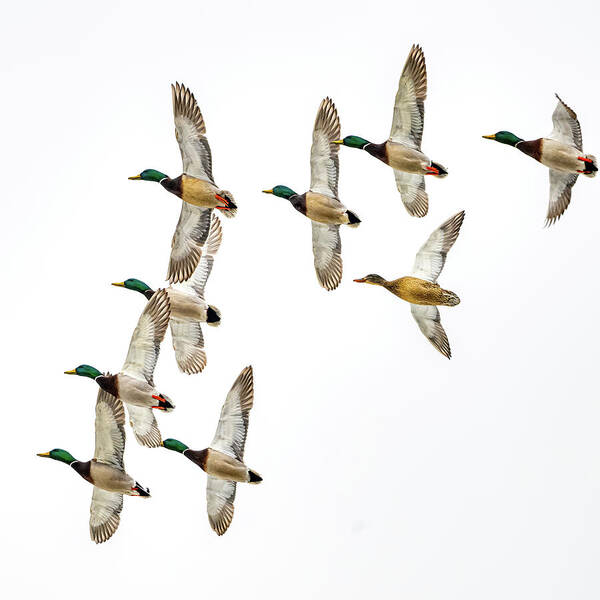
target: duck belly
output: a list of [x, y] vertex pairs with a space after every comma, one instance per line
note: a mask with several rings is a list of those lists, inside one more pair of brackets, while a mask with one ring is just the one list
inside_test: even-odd
[[215, 478], [239, 482], [249, 482], [248, 468], [240, 461], [232, 457], [217, 450], [211, 448], [208, 451], [204, 470]]
[[448, 305], [447, 291], [442, 289], [438, 284], [413, 277], [404, 277], [392, 282], [393, 286], [392, 291], [402, 299], [412, 304], [425, 305]]
[[310, 191], [306, 193], [305, 203], [306, 201], [305, 215], [311, 220], [326, 224], [347, 224], [349, 221], [347, 214], [347, 210], [343, 204], [336, 199], [316, 192]]
[[171, 309], [171, 316], [179, 319], [206, 322], [208, 305], [197, 296], [171, 288], [167, 288]]
[[216, 199], [215, 195], [219, 189], [215, 185], [207, 181], [183, 174], [181, 181], [181, 198], [186, 202], [193, 205], [208, 208], [214, 208], [218, 206], [224, 206], [223, 203]]
[[135, 481], [123, 471], [110, 465], [92, 460], [90, 467], [90, 475], [92, 482], [95, 486], [107, 491], [116, 492], [124, 494], [131, 494], [131, 488], [135, 485]]
[[158, 395], [157, 391], [145, 381], [120, 373], [118, 378], [119, 386], [119, 397], [123, 402], [138, 406], [147, 408], [156, 405], [156, 401], [151, 396]]
[[551, 139], [543, 138], [542, 143], [540, 162], [548, 167], [556, 170], [574, 173], [579, 170], [583, 170], [585, 166], [584, 162], [579, 160], [578, 156], [586, 156], [581, 152], [573, 147]]
[[387, 157], [387, 164], [393, 168], [404, 172], [416, 174], [423, 174], [427, 172], [426, 166], [430, 166], [431, 162], [427, 156], [420, 151], [405, 145], [388, 141], [386, 145]]

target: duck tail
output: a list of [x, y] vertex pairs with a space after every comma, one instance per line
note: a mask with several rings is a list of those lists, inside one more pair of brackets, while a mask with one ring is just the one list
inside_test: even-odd
[[152, 407], [166, 412], [170, 412], [175, 409], [175, 404], [171, 401], [169, 397], [163, 394], [153, 395], [152, 398], [158, 403]]
[[358, 226], [361, 222], [360, 218], [353, 212], [349, 210], [347, 210], [346, 215], [347, 213], [348, 221], [348, 225], [352, 227], [358, 227]]
[[455, 306], [460, 303], [460, 299], [457, 294], [451, 291], [447, 290], [442, 290], [443, 294], [444, 306]]
[[237, 212], [237, 206], [235, 203], [231, 194], [227, 192], [222, 191], [217, 197], [222, 203], [223, 201], [223, 206], [217, 206], [216, 208], [220, 210], [226, 217], [231, 218], [235, 216]]
[[134, 487], [132, 487], [132, 493], [131, 495], [135, 496], [146, 497], [146, 498], [151, 496], [150, 493], [150, 489], [146, 488], [140, 484], [136, 481]]
[[446, 168], [440, 164], [432, 161], [431, 164], [432, 167], [438, 170], [438, 173], [437, 173], [433, 175], [439, 178], [443, 178], [447, 176], [448, 172]]
[[248, 470], [249, 476], [249, 483], [254, 484], [258, 484], [263, 481], [263, 479], [257, 472], [250, 469]]
[[589, 177], [595, 177], [598, 170], [597, 160], [595, 156], [589, 154], [584, 156], [585, 160], [585, 164], [583, 174]]
[[211, 326], [219, 326], [221, 321], [221, 313], [219, 309], [214, 306], [209, 305], [207, 311], [207, 324]]

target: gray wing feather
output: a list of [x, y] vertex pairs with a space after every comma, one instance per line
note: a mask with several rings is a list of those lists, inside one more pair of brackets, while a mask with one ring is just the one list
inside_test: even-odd
[[455, 242], [459, 234], [464, 218], [465, 212], [461, 211], [446, 221], [431, 234], [416, 256], [412, 276], [434, 283], [436, 282], [445, 264], [447, 254]]
[[436, 306], [416, 305], [411, 303], [411, 312], [421, 331], [434, 347], [447, 358], [451, 359], [451, 351], [445, 330], [441, 324], [439, 311]]
[[550, 185], [550, 195], [548, 209], [546, 219], [546, 226], [552, 225], [559, 219], [569, 206], [571, 199], [572, 188], [578, 179], [578, 174], [564, 172], [553, 169], [549, 169]]
[[423, 175], [407, 173], [398, 170], [394, 170], [395, 179], [398, 191], [400, 192], [403, 203], [407, 211], [411, 216], [420, 217], [424, 217], [428, 211], [428, 196], [425, 189], [425, 179]]
[[331, 98], [325, 98], [320, 105], [315, 122], [313, 132], [313, 140], [311, 150], [311, 190], [337, 199], [338, 191], [339, 163], [339, 145], [332, 142], [340, 138], [340, 122], [336, 108]]
[[390, 140], [408, 145], [420, 151], [424, 124], [424, 104], [427, 94], [427, 76], [425, 58], [421, 46], [413, 45], [408, 56], [401, 75], [395, 101], [392, 125], [390, 135]]
[[94, 486], [90, 510], [90, 517], [89, 526], [91, 539], [97, 544], [105, 542], [116, 532], [120, 522], [120, 516], [123, 506], [123, 497], [121, 493], [107, 491]]
[[231, 388], [223, 405], [218, 426], [210, 447], [236, 458], [243, 463], [243, 458], [249, 418], [249, 413], [253, 405], [254, 392], [253, 387], [253, 371], [251, 366], [244, 368]]
[[136, 439], [140, 445], [152, 448], [160, 446], [162, 439], [153, 410], [148, 407], [142, 407], [131, 404], [127, 404], [127, 409], [129, 416], [129, 421]]
[[236, 482], [227, 480], [218, 479], [209, 475], [207, 478], [207, 509], [209, 521], [213, 530], [220, 536], [226, 532], [232, 521], [234, 512], [234, 503], [236, 491]]
[[339, 225], [324, 224], [312, 221], [312, 242], [314, 258], [314, 264], [318, 280], [321, 286], [329, 291], [336, 289], [340, 284], [342, 277], [343, 266], [341, 254], [341, 239], [339, 231]]
[[193, 94], [183, 85], [177, 83], [172, 86], [172, 95], [176, 138], [179, 145], [183, 163], [183, 172], [197, 178], [214, 183], [212, 172], [212, 157], [209, 143], [205, 136], [206, 130], [204, 120]]
[[580, 124], [574, 111], [562, 101], [560, 97], [556, 94], [558, 101], [552, 117], [553, 125], [553, 130], [549, 137], [555, 140], [574, 147], [578, 150], [582, 152], [582, 134]]
[[123, 458], [125, 446], [125, 431], [124, 427], [125, 419], [123, 404], [119, 399], [100, 388], [98, 394], [96, 404], [95, 431], [95, 445], [94, 458], [98, 461], [112, 466], [121, 470], [124, 468]]
[[194, 374], [202, 372], [206, 364], [207, 359], [204, 349], [204, 342], [202, 328], [198, 321], [185, 320], [172, 318], [170, 324], [173, 343], [177, 363], [181, 371], [188, 374]]
[[153, 375], [160, 351], [160, 345], [164, 337], [170, 316], [170, 304], [167, 292], [163, 289], [159, 289], [152, 297], [145, 307], [139, 319], [131, 339], [129, 348], [122, 372], [135, 378], [146, 380], [149, 385], [154, 386]]

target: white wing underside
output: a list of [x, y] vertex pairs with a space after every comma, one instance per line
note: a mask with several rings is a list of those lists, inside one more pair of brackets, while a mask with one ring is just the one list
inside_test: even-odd
[[127, 356], [121, 372], [135, 378], [146, 381], [149, 385], [154, 386], [153, 377], [154, 370], [159, 356], [160, 344], [164, 338], [170, 315], [170, 305], [167, 293], [163, 288], [155, 293], [145, 307], [139, 319], [131, 339]]
[[206, 355], [204, 349], [204, 341], [203, 334], [200, 322], [196, 321], [171, 318], [170, 324], [174, 350], [179, 368], [185, 373], [190, 374], [200, 373], [204, 368], [206, 364]]
[[552, 117], [553, 125], [553, 129], [549, 136], [549, 138], [573, 147], [582, 152], [582, 137], [581, 128], [575, 112], [562, 101], [558, 95], [556, 95], [558, 102]]
[[556, 222], [566, 210], [570, 204], [572, 188], [577, 180], [578, 174], [560, 171], [553, 169], [549, 169], [550, 185], [550, 195], [548, 209], [546, 219], [546, 225], [550, 225]]
[[211, 448], [218, 450], [243, 462], [243, 457], [249, 418], [249, 413], [253, 405], [253, 374], [252, 367], [246, 367], [237, 378], [229, 392], [223, 405], [217, 429], [211, 444]]
[[425, 58], [422, 49], [417, 45], [413, 45], [407, 59], [401, 75], [395, 100], [390, 139], [395, 142], [402, 143], [417, 150], [421, 148], [424, 120], [424, 104], [427, 94], [427, 76]]
[[321, 286], [329, 291], [336, 289], [339, 285], [342, 278], [343, 266], [341, 254], [341, 239], [339, 230], [340, 226], [311, 221], [312, 229], [312, 243], [314, 259], [314, 265], [318, 280]]
[[338, 154], [340, 145], [332, 143], [340, 137], [340, 121], [334, 104], [330, 98], [325, 98], [321, 103], [318, 111], [313, 130], [313, 140], [311, 150], [311, 184], [310, 189], [314, 192], [337, 198], [338, 192], [339, 160]]
[[445, 330], [441, 324], [439, 311], [436, 306], [416, 305], [411, 303], [411, 312], [421, 331], [434, 347], [446, 357], [451, 359], [451, 352], [450, 347]]
[[394, 174], [398, 191], [400, 192], [403, 203], [407, 211], [411, 216], [424, 217], [428, 211], [428, 196], [425, 189], [425, 179], [423, 175], [404, 172], [394, 169]]
[[141, 445], [148, 447], [160, 447], [162, 439], [160, 431], [158, 427], [154, 413], [152, 409], [148, 407], [142, 407], [135, 405], [127, 404], [127, 409], [129, 416], [129, 421], [137, 441]]
[[96, 543], [102, 543], [108, 540], [116, 531], [120, 522], [120, 516], [123, 506], [123, 497], [121, 493], [107, 491], [95, 486], [94, 485], [90, 510], [90, 517], [89, 526], [91, 539]]
[[227, 480], [221, 480], [209, 475], [207, 478], [207, 509], [209, 521], [212, 528], [218, 535], [223, 535], [227, 530], [233, 518], [234, 510], [234, 503], [236, 491], [236, 482]]

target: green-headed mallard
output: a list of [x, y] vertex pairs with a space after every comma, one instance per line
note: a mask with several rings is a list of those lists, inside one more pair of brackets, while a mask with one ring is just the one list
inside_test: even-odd
[[211, 215], [214, 208], [221, 210], [228, 217], [234, 216], [237, 209], [231, 193], [216, 186], [212, 173], [212, 162], [210, 146], [205, 136], [206, 130], [204, 120], [193, 94], [184, 86], [177, 83], [172, 89], [175, 131], [183, 162], [183, 174], [173, 179], [157, 170], [149, 169], [129, 179], [159, 182], [163, 187], [183, 200], [180, 216], [172, 242], [172, 247], [167, 278], [170, 283], [184, 282], [191, 276], [199, 261], [202, 253], [202, 248], [206, 241], [211, 223]]
[[459, 297], [453, 292], [443, 289], [437, 284], [437, 280], [444, 266], [447, 254], [458, 237], [465, 213], [462, 211], [449, 219], [433, 232], [417, 254], [412, 275], [389, 281], [378, 275], [371, 274], [359, 279], [355, 279], [356, 282], [382, 286], [395, 295], [411, 304], [411, 312], [421, 331], [438, 351], [448, 358], [451, 357], [450, 345], [440, 320], [440, 316], [437, 306], [454, 306], [460, 303]]
[[175, 408], [174, 403], [165, 395], [156, 390], [153, 379], [153, 374], [159, 354], [160, 346], [165, 334], [170, 315], [170, 306], [168, 294], [165, 290], [159, 290], [152, 297], [142, 312], [131, 339], [127, 356], [121, 371], [117, 375], [103, 374], [93, 366], [84, 364], [64, 373], [87, 377], [95, 380], [100, 387], [126, 404], [134, 433], [139, 443], [148, 447], [158, 447], [161, 442], [161, 436], [152, 409], [162, 410], [168, 412]]
[[244, 464], [243, 457], [249, 419], [249, 413], [253, 405], [253, 372], [251, 366], [245, 368], [239, 375], [229, 392], [222, 408], [218, 426], [210, 447], [200, 450], [193, 450], [183, 443], [173, 438], [165, 439], [162, 444], [165, 448], [181, 453], [207, 473], [207, 508], [210, 525], [218, 535], [225, 534], [233, 518], [236, 483], [241, 482], [257, 484], [262, 481], [262, 477]]
[[512, 146], [538, 161], [549, 168], [550, 184], [550, 194], [546, 222], [547, 226], [556, 222], [569, 206], [571, 198], [571, 191], [580, 173], [593, 178], [598, 170], [596, 158], [592, 155], [583, 153], [581, 128], [575, 112], [569, 107], [556, 95], [558, 102], [552, 117], [553, 129], [548, 137], [526, 141], [507, 131], [500, 131], [495, 134], [482, 136], [489, 139]]
[[388, 140], [380, 144], [376, 144], [353, 134], [335, 142], [349, 147], [361, 149], [393, 168], [397, 187], [406, 209], [411, 216], [422, 217], [428, 213], [428, 196], [425, 190], [424, 174], [444, 178], [448, 173], [444, 166], [430, 160], [421, 150], [421, 145], [424, 122], [424, 103], [427, 93], [427, 74], [424, 54], [420, 46], [413, 44], [400, 78], [395, 102], [391, 132]]
[[311, 220], [314, 263], [319, 284], [329, 291], [336, 289], [341, 281], [342, 275], [341, 240], [339, 230], [340, 225], [358, 226], [361, 220], [338, 200], [338, 184], [339, 170], [338, 147], [334, 142], [340, 134], [340, 121], [334, 104], [330, 98], [326, 98], [321, 102], [314, 126], [311, 153], [311, 183], [310, 190], [302, 194], [298, 194], [288, 187], [281, 185], [263, 191], [289, 200], [293, 207]]
[[125, 472], [123, 458], [125, 446], [125, 433], [124, 428], [125, 416], [122, 403], [112, 395], [103, 390], [99, 390], [96, 405], [95, 432], [95, 450], [93, 459], [85, 462], [75, 459], [68, 451], [57, 448], [47, 452], [38, 454], [38, 456], [47, 457], [68, 464], [82, 477], [94, 486], [90, 511], [89, 527], [91, 539], [97, 543], [105, 542], [114, 534], [119, 525], [123, 502], [123, 495], [149, 497], [149, 490], [139, 484]]
[[[207, 239], [203, 255], [191, 277], [181, 284], [173, 284], [165, 288], [169, 298], [171, 312], [170, 321], [172, 340], [178, 366], [181, 371], [190, 374], [200, 373], [206, 365], [203, 331], [200, 324], [204, 322], [212, 326], [219, 326], [221, 318], [220, 310], [204, 301], [204, 290], [213, 265], [213, 255], [218, 250], [221, 240], [221, 228], [219, 219], [213, 214], [211, 230]], [[144, 282], [134, 278], [130, 279], [112, 285], [136, 291], [142, 294], [149, 300], [157, 293]]]

